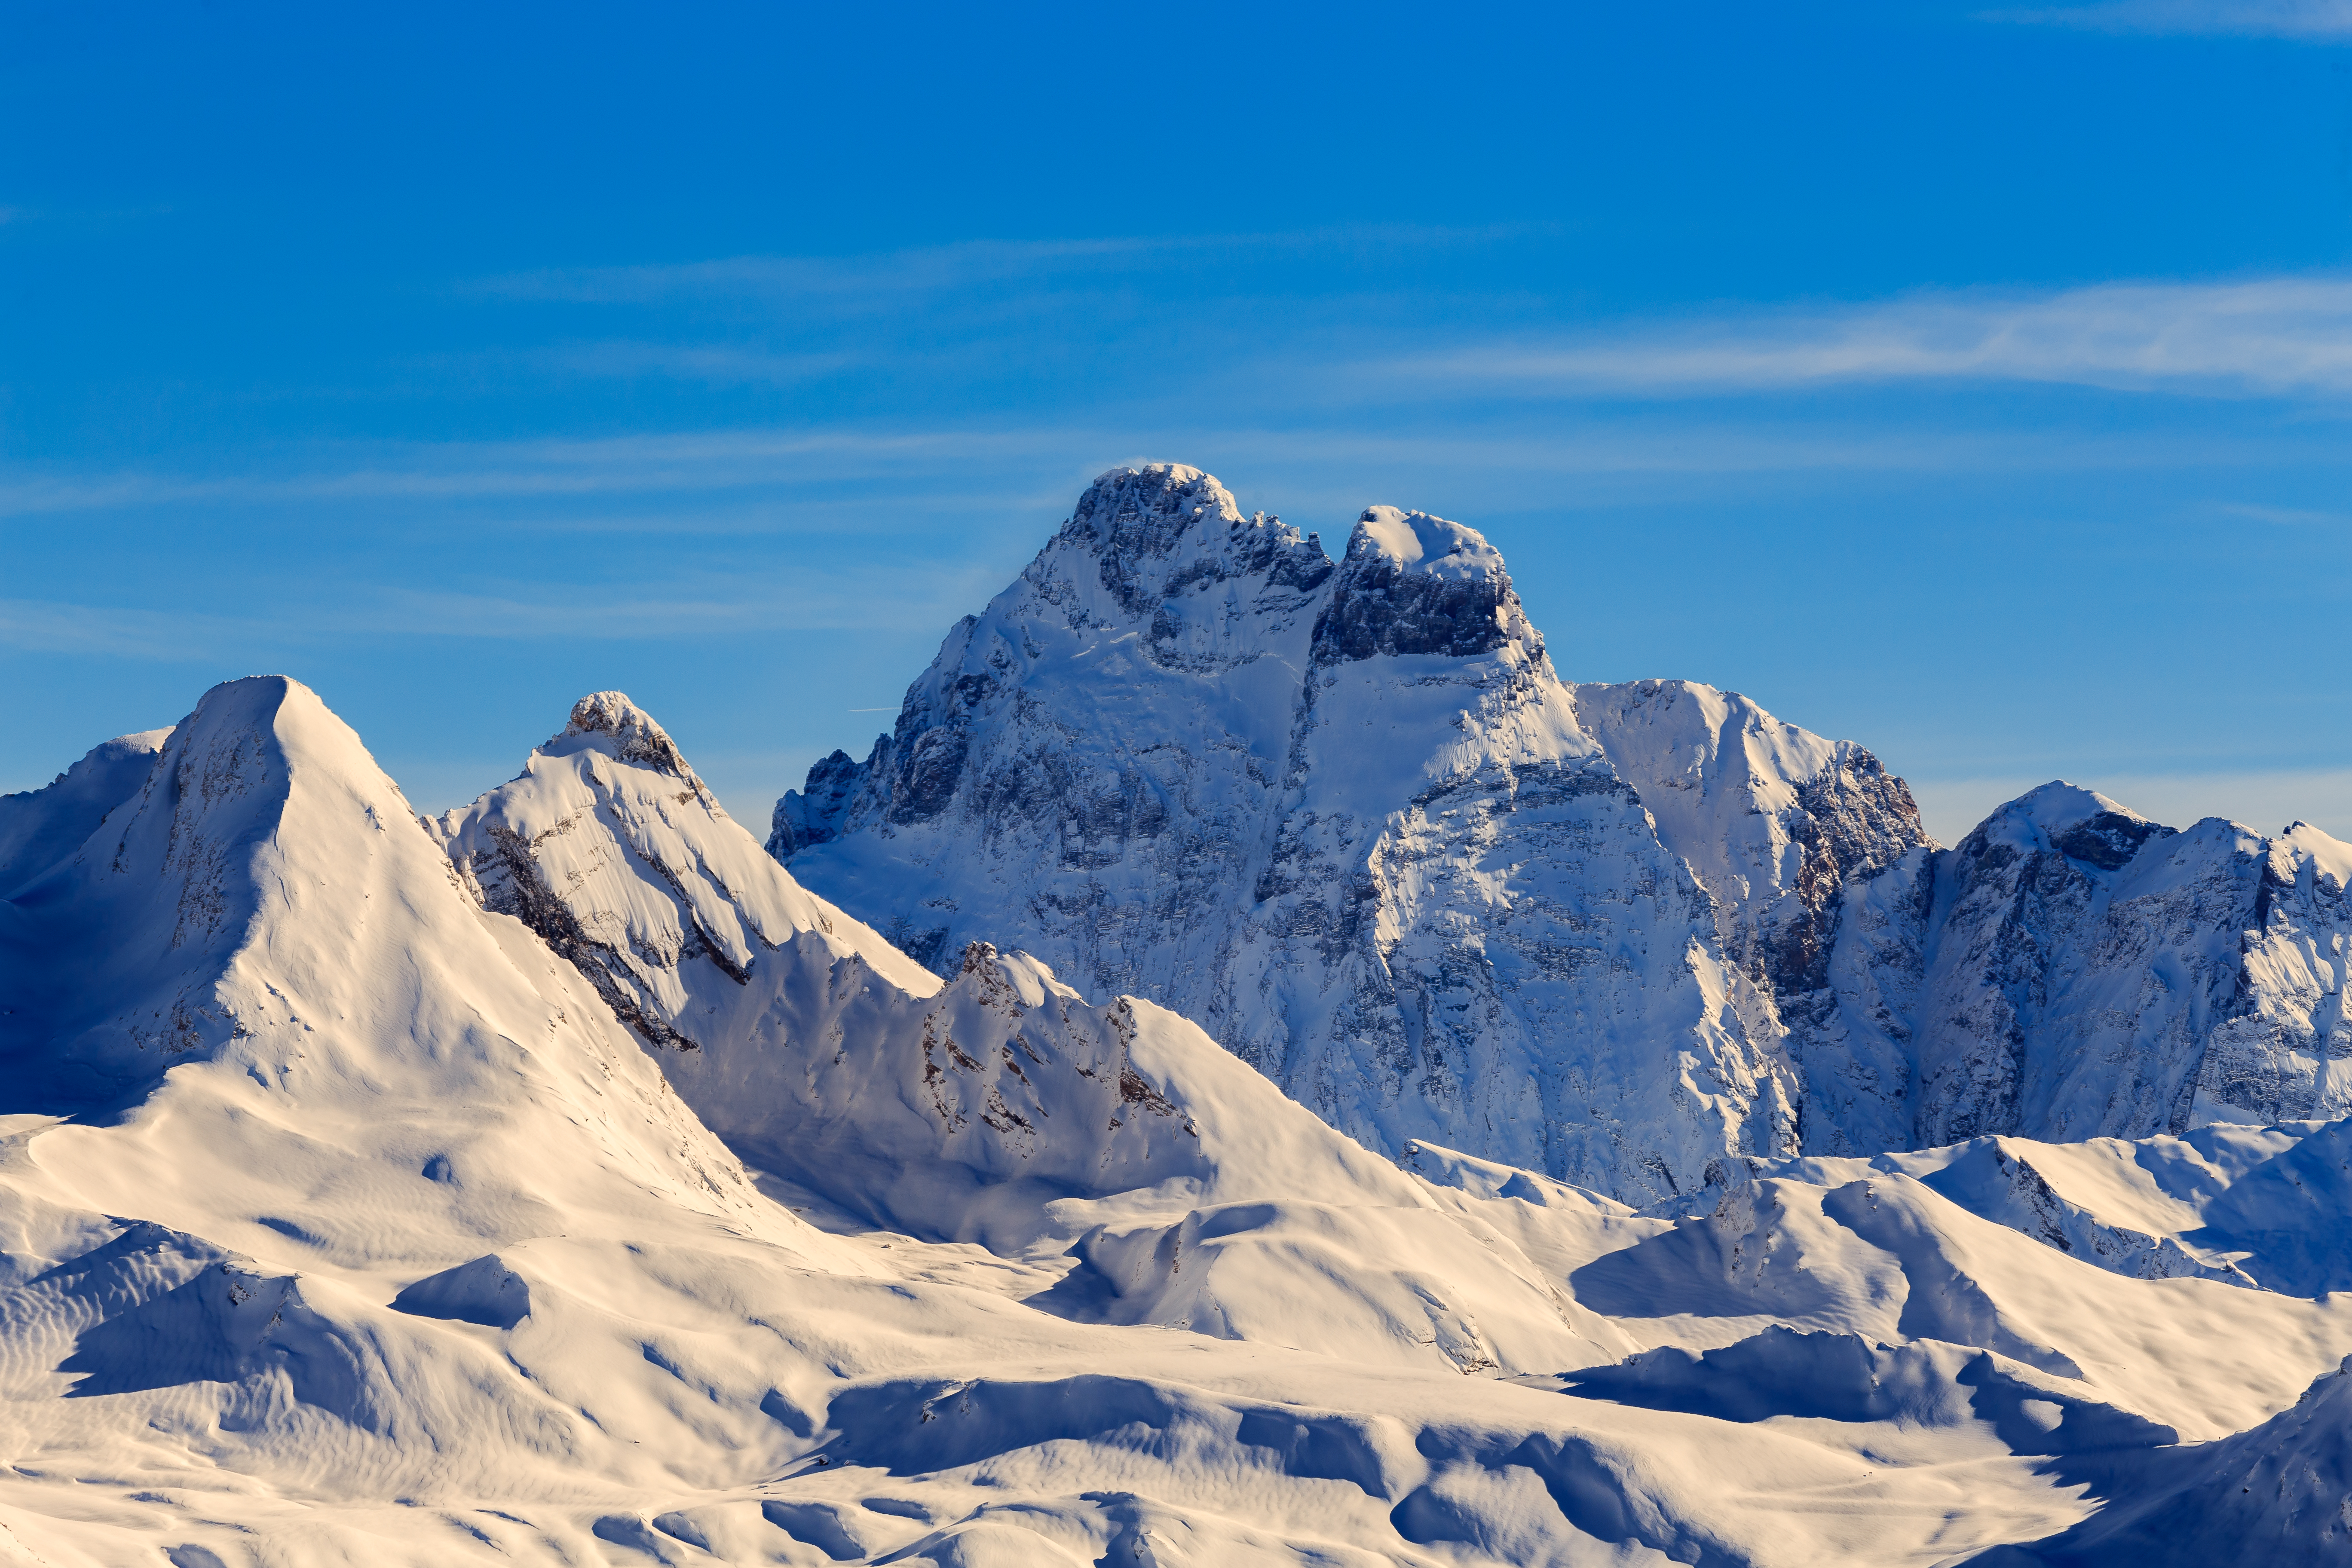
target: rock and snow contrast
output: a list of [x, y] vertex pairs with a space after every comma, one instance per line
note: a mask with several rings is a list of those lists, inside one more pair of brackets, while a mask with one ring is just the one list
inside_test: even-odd
[[835, 752], [777, 805], [768, 847], [798, 879], [944, 973], [972, 940], [1027, 950], [1090, 994], [1135, 993], [1185, 1015], [1344, 1132], [1394, 1156], [1419, 1139], [1546, 1173], [1644, 1205], [1698, 1192], [1728, 1161], [1883, 1153], [1985, 1137], [2133, 1138], [2352, 1111], [2352, 1018], [2346, 1010], [2352, 849], [2304, 825], [2269, 839], [2217, 819], [2174, 834], [2091, 792], [2053, 784], [2004, 807], [1954, 850], [1928, 842], [1907, 788], [1864, 749], [1784, 724], [1745, 698], [1683, 680], [1578, 685], [1556, 674], [1491, 545], [1467, 527], [1385, 507], [1366, 511], [1338, 562], [1277, 519], [1244, 516], [1213, 478], [1159, 465], [1105, 474], [1016, 583], [952, 632], [865, 763]]
[[1145, 995], [1189, 1017], [1340, 1130], [1391, 1153], [1421, 1138], [1650, 1202], [1696, 1188], [1726, 1155], [1795, 1153], [1800, 1084], [1753, 980], [1726, 958], [1714, 901], [1580, 719], [1578, 692], [1558, 679], [1494, 550], [1471, 530], [1418, 513], [1367, 512], [1335, 565], [1316, 541], [1266, 517], [1244, 517], [1216, 481], [1186, 468], [1106, 475], [1013, 586], [955, 630], [866, 763], [835, 753], [778, 806], [770, 847], [804, 882], [944, 971], [973, 939], [1034, 952], [1088, 993]]
[[2301, 825], [2272, 840], [2216, 822], [2176, 833], [2066, 785], [2034, 792], [1948, 851], [1925, 842], [1906, 789], [1873, 758], [1701, 685], [1559, 682], [1490, 547], [1458, 524], [1376, 508], [1339, 562], [1187, 469], [1114, 475], [990, 616], [961, 626], [871, 763], [835, 758], [761, 841], [728, 816], [660, 723], [617, 691], [588, 695], [508, 784], [425, 819], [313, 692], [281, 677], [217, 686], [176, 727], [109, 741], [41, 792], [0, 797], [0, 1563], [234, 1568], [455, 1564], [1348, 1565], [2352, 1563], [2352, 1142], [2345, 1099], [2347, 847]]

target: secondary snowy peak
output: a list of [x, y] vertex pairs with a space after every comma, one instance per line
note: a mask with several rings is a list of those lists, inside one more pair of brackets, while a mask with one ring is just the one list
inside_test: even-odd
[[1314, 658], [1330, 663], [1374, 657], [1423, 654], [1467, 658], [1493, 651], [1514, 639], [1524, 641], [1531, 657], [1541, 658], [1541, 643], [1527, 622], [1500, 556], [1476, 531], [1421, 512], [1376, 506], [1366, 510], [1355, 527], [1314, 635]]
[[1832, 741], [1782, 721], [1743, 695], [1681, 679], [1571, 686], [1579, 721], [1601, 742], [1616, 774], [1638, 790], [1668, 848], [1684, 858], [1717, 903], [1720, 931], [1735, 962], [1769, 987], [1783, 1007], [1824, 987], [1845, 882], [1874, 875], [1916, 847], [1931, 847], [1907, 785], [1855, 742]]
[[[1250, 1167], [1249, 1191], [1315, 1192], [1328, 1177], [1292, 1168], [1265, 1172], [1265, 1133], [1286, 1121], [1311, 1129], [1312, 1163], [1394, 1185], [1394, 1173], [1320, 1127], [1181, 1021], [1125, 998], [1092, 1006], [1028, 955], [971, 944], [945, 984], [859, 923], [806, 892], [738, 824], [677, 785], [668, 770], [551, 746], [534, 753], [520, 776], [441, 820], [446, 844], [489, 908], [516, 914], [573, 963], [660, 1057], [664, 1068], [706, 1121], [764, 1163], [875, 1217], [953, 1232], [964, 1192], [892, 1198], [908, 1178], [971, 1187], [1014, 1178], [1050, 1182], [1067, 1194], [1126, 1191], [1180, 1176], [1211, 1184], [1234, 1158]], [[1242, 1103], [1212, 1118], [1187, 1106], [1237, 1095]]]
[[1962, 847], [1963, 852], [1979, 858], [1995, 842], [2026, 854], [2053, 851], [2102, 870], [2115, 871], [2129, 861], [2150, 838], [2169, 836], [2174, 830], [2153, 822], [2098, 793], [2060, 780], [2048, 783], [1996, 809]]
[[1158, 467], [1106, 474], [1015, 584], [953, 630], [866, 761], [831, 756], [779, 805], [769, 847], [804, 880], [941, 971], [973, 940], [1034, 952], [1091, 994], [1147, 996], [1186, 1014], [1341, 1129], [1389, 1151], [1418, 1137], [1649, 1198], [1666, 1195], [1727, 1152], [1778, 1151], [1793, 1136], [1793, 1077], [1738, 1016], [1707, 894], [1658, 839], [1638, 795], [1612, 774], [1520, 608], [1499, 555], [1473, 530], [1420, 512], [1371, 508], [1338, 563], [1278, 520], [1243, 516], [1223, 488], [1193, 468]]
[[1685, 863], [1714, 900], [1716, 929], [1728, 960], [1746, 983], [1735, 994], [1752, 1034], [1784, 1043], [1802, 1077], [1802, 1141], [1808, 1152], [1846, 1152], [1906, 1145], [1910, 1134], [1905, 1110], [1885, 1105], [1908, 1079], [1908, 1065], [1898, 1046], [1857, 1050], [1846, 1013], [1875, 1004], [1832, 973], [1832, 957], [1847, 923], [1872, 930], [1878, 918], [1868, 906], [1848, 911], [1853, 885], [1932, 849], [1908, 787], [1864, 747], [1826, 739], [1777, 719], [1744, 696], [1685, 680], [1572, 686], [1578, 720], [1601, 742], [1616, 774], [1638, 791], [1665, 847]]
[[709, 793], [662, 727], [619, 691], [604, 691], [589, 694], [574, 705], [567, 727], [540, 750], [550, 756], [571, 755], [583, 749], [595, 749], [620, 762], [641, 765], [687, 783], [708, 800]]
[[163, 729], [118, 737], [94, 749], [43, 789], [0, 796], [0, 898], [36, 879], [78, 850], [110, 811], [139, 789], [172, 731]]
[[804, 891], [725, 814], [660, 726], [620, 692], [600, 692], [580, 700], [568, 726], [530, 755], [518, 779], [442, 817], [436, 828], [487, 908], [519, 918], [581, 971], [613, 1011], [653, 1045], [694, 1049], [717, 1004], [691, 1005], [705, 991], [735, 1005], [752, 991], [763, 957], [806, 937], [832, 954], [861, 952], [873, 967], [919, 992], [938, 983], [871, 931]]
[[[577, 1233], [667, 1214], [679, 1226], [769, 1226], [736, 1160], [668, 1096], [657, 1072], [571, 973], [514, 922], [483, 915], [462, 892], [448, 860], [353, 733], [300, 684], [273, 676], [216, 686], [174, 730], [141, 783], [68, 861], [0, 906], [0, 973], [12, 1004], [0, 1018], [5, 1113], [45, 1113], [11, 1130], [33, 1138], [41, 1190], [68, 1206], [142, 1217], [204, 1237], [267, 1272], [363, 1279], [383, 1253], [416, 1246], [447, 1268], [498, 1244], [545, 1234], [559, 1209]], [[274, 1220], [315, 1201], [325, 1162], [383, 1163], [326, 1230]], [[72, 1110], [116, 1112], [142, 1130], [133, 1150], [110, 1136], [103, 1114], [57, 1126], [47, 1119]]]

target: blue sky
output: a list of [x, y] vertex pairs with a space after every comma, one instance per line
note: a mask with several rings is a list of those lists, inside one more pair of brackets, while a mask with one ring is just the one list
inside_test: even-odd
[[107, 735], [173, 721], [215, 679], [280, 668], [317, 686], [424, 807], [451, 805], [507, 776], [585, 690], [619, 686], [659, 715], [738, 815], [752, 821], [826, 749], [865, 750], [950, 624], [1012, 578], [1100, 468], [1139, 458], [1192, 461], [1337, 547], [1364, 504], [1419, 506], [1485, 530], [1571, 679], [1686, 676], [1744, 690], [1791, 722], [1866, 742], [1913, 782], [1947, 841], [2002, 797], [2062, 774], [2178, 823], [2208, 813], [2352, 827], [2352, 4], [2129, 1], [2084, 6], [1186, 7], [554, 9], [9, 6], [0, 115], [0, 790], [35, 787]]

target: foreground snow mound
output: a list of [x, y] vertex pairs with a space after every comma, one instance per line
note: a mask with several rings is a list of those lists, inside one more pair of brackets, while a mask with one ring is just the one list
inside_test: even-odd
[[1421, 513], [1373, 507], [1358, 521], [1339, 563], [1277, 519], [1243, 516], [1223, 487], [1196, 469], [1159, 465], [1103, 475], [1016, 583], [953, 631], [866, 762], [832, 756], [778, 806], [770, 847], [794, 873], [946, 973], [973, 939], [1033, 952], [1090, 994], [1144, 996], [1185, 1015], [1340, 1130], [1391, 1154], [1421, 1138], [1647, 1202], [1694, 1187], [1725, 1154], [1794, 1152], [1796, 1081], [1748, 981], [1724, 959], [1713, 902], [1580, 720], [1492, 547], [1472, 529]]
[[[2200, 1278], [2308, 1297], [2352, 1289], [2352, 1238], [2342, 1222], [2352, 1200], [2352, 1122], [2290, 1121], [2262, 1127], [2214, 1122], [2185, 1135], [2056, 1144], [2000, 1136], [1917, 1152], [1858, 1158], [1746, 1162], [1749, 1173], [1833, 1184], [1885, 1173], [1913, 1176], [1975, 1215], [2011, 1226], [2060, 1251], [2113, 1272], [2143, 1279]], [[1673, 1212], [1696, 1212], [1710, 1199], [1702, 1194]]]
[[2109, 1500], [2099, 1512], [2059, 1535], [2024, 1546], [1999, 1548], [1969, 1560], [1980, 1568], [2129, 1568], [2240, 1563], [2352, 1563], [2352, 1357], [2344, 1365], [2315, 1381], [2293, 1407], [2252, 1429], [2212, 1443], [2055, 1467], [2070, 1479], [2088, 1479], [2095, 1494]]

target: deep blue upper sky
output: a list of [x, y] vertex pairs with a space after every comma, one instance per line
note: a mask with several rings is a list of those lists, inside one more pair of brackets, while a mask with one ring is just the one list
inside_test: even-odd
[[1337, 547], [1366, 503], [1425, 508], [1486, 531], [1571, 679], [1683, 675], [1744, 690], [1790, 721], [1866, 742], [1916, 784], [1948, 841], [1999, 798], [2061, 774], [2178, 822], [2207, 812], [2352, 827], [2352, 8], [2336, 0], [2127, 0], [2066, 11], [1833, 5], [1433, 11], [1430, 7], [555, 8], [10, 5], [0, 84], [0, 789], [34, 787], [107, 735], [173, 721], [216, 679], [280, 668], [315, 685], [425, 807], [450, 805], [507, 776], [585, 690], [619, 686], [658, 714], [737, 813], [756, 823], [815, 754], [867, 744], [950, 622], [1010, 580], [1099, 468], [1142, 458], [1192, 461]]

